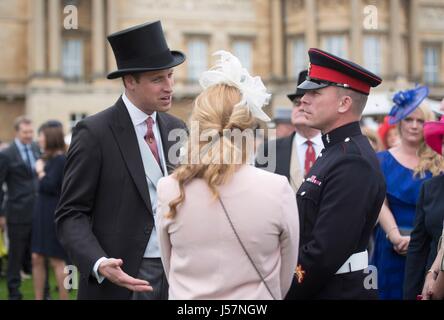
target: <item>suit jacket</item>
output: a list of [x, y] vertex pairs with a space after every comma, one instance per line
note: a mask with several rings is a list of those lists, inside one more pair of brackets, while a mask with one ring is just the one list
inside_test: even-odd
[[[13, 142], [7, 148], [0, 153], [0, 215], [6, 215], [8, 223], [17, 224], [32, 224], [32, 213], [38, 189], [38, 179], [35, 172], [31, 172], [23, 160], [19, 150], [15, 142]], [[31, 149], [36, 160], [40, 157], [40, 152], [37, 145], [33, 142]], [[7, 186], [6, 195], [2, 187], [5, 182]]]
[[421, 188], [416, 210], [416, 218], [409, 245], [405, 269], [404, 292], [404, 299], [416, 299], [416, 296], [422, 292], [426, 271], [430, 268], [436, 258], [438, 242], [441, 235], [444, 216], [444, 202], [441, 200], [444, 199], [444, 176], [438, 176], [424, 182]]
[[[163, 215], [169, 211], [169, 203], [179, 196], [179, 187], [177, 181], [173, 176], [160, 179], [158, 186], [158, 211], [157, 218], [162, 260], [169, 282], [169, 299], [271, 299], [270, 295], [238, 241], [220, 204], [214, 197], [206, 182], [201, 179], [195, 179], [185, 186], [186, 199], [180, 206], [174, 219], [166, 219]], [[286, 295], [291, 283], [297, 260], [299, 236], [298, 212], [294, 193], [285, 178], [244, 164], [226, 184], [218, 187], [224, 205], [240, 238], [276, 299], [281, 299]]]
[[296, 192], [303, 180], [303, 168], [300, 167], [298, 157], [297, 148], [293, 148], [293, 140], [296, 133], [293, 133], [292, 135], [274, 140], [269, 143], [262, 145], [264, 157], [272, 157], [273, 155], [268, 153], [275, 148], [276, 152], [275, 160], [275, 168], [267, 166], [268, 163], [262, 164], [256, 162], [256, 167], [263, 168], [269, 171], [285, 176], [288, 180], [294, 191]]
[[[154, 221], [150, 196], [140, 149], [134, 127], [123, 100], [119, 98], [115, 105], [78, 123], [73, 132], [72, 142], [68, 152], [60, 201], [56, 213], [56, 223], [58, 236], [70, 257], [80, 272], [78, 299], [130, 299], [131, 291], [113, 284], [106, 279], [100, 285], [92, 275], [93, 266], [100, 257], [110, 257], [121, 258], [124, 262], [122, 270], [131, 276], [136, 277], [149, 239], [154, 225]], [[168, 141], [168, 133], [175, 128], [186, 128], [184, 122], [166, 113], [157, 113], [158, 123], [164, 151], [167, 155], [175, 141]], [[166, 156], [167, 167], [173, 168]]]

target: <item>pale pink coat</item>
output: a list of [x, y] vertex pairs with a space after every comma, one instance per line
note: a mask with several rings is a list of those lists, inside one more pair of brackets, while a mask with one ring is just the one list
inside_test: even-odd
[[[157, 191], [158, 196], [157, 227], [163, 265], [169, 282], [169, 299], [272, 299], [265, 286], [244, 252], [233, 232], [220, 204], [212, 195], [206, 183], [200, 179], [195, 179], [185, 187], [185, 202], [180, 205], [176, 216], [173, 220], [163, 217], [169, 210], [168, 204], [180, 194], [177, 180], [170, 176], [159, 180]], [[239, 235], [277, 300], [284, 298], [290, 287], [297, 263], [299, 238], [299, 220], [295, 195], [286, 178], [254, 167], [245, 165], [241, 167], [227, 184], [219, 187], [221, 197]]]

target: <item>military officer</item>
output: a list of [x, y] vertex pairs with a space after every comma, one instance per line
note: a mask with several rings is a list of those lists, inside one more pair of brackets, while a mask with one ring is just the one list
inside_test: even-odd
[[303, 110], [309, 126], [321, 130], [324, 147], [303, 183], [297, 191], [297, 199], [300, 217], [300, 253], [294, 280], [287, 299], [368, 299], [377, 298], [377, 293], [372, 283], [366, 281], [368, 262], [367, 246], [385, 196], [385, 183], [375, 154], [366, 137], [362, 135], [359, 123], [371, 87], [375, 87], [381, 83], [382, 79], [352, 62], [340, 58], [322, 50], [311, 48], [309, 52], [310, 64], [307, 79], [297, 87], [305, 92], [301, 100]]

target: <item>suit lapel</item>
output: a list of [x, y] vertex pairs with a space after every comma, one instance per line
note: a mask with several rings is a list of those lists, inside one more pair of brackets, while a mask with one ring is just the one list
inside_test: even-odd
[[293, 148], [294, 144], [293, 141], [295, 138], [294, 134], [291, 140], [291, 144], [290, 151], [291, 149], [290, 170], [290, 183], [294, 191], [297, 192], [297, 191], [302, 183], [303, 176], [303, 172], [299, 162], [299, 158], [298, 151], [296, 147]]
[[285, 138], [280, 140], [280, 143], [276, 146], [277, 150], [276, 149], [277, 156], [276, 173], [283, 175], [285, 175], [290, 181], [290, 165], [291, 157], [292, 143], [294, 135], [293, 133], [291, 136]]
[[21, 162], [22, 164], [26, 166], [26, 164], [23, 159], [21, 155], [21, 153], [17, 145], [14, 140], [14, 142], [12, 144], [12, 149], [15, 155], [16, 160], [17, 162]]
[[166, 115], [159, 112], [157, 114], [157, 120], [161, 137], [163, 150], [164, 152], [164, 157], [168, 173], [172, 172], [174, 170], [174, 166], [170, 163], [168, 155], [169, 150], [171, 147], [175, 142], [176, 141], [169, 141], [168, 139], [168, 135], [170, 131], [170, 130], [167, 119], [166, 120]]
[[35, 161], [37, 161], [41, 156], [41, 152], [37, 144], [35, 143], [34, 142], [31, 146], [33, 147], [31, 148], [34, 156]]
[[116, 110], [114, 120], [111, 124], [111, 128], [113, 132], [118, 145], [129, 172], [146, 206], [151, 213], [152, 211], [151, 202], [147, 183], [145, 177], [145, 171], [141, 156], [139, 145], [133, 124], [132, 123], [128, 112], [121, 97], [120, 97], [115, 106]]
[[12, 144], [12, 149], [15, 154], [16, 161], [22, 164], [23, 170], [25, 170], [27, 175], [31, 176], [34, 174], [30, 170], [27, 164], [23, 159], [20, 151], [19, 148], [15, 142], [15, 140]]

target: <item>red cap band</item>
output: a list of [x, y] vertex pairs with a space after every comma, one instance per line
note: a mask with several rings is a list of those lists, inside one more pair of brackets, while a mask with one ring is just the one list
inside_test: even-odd
[[329, 81], [334, 83], [343, 84], [347, 84], [351, 88], [361, 92], [368, 95], [370, 91], [370, 86], [366, 83], [359, 80], [346, 75], [333, 69], [332, 69], [312, 64], [310, 66], [309, 77], [316, 79]]

